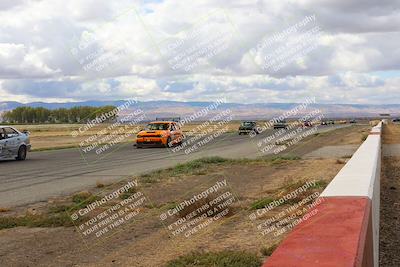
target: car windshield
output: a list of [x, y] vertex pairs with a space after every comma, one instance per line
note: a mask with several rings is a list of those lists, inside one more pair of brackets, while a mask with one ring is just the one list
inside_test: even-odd
[[169, 126], [169, 124], [167, 123], [151, 123], [146, 126], [146, 130], [168, 130]]
[[243, 121], [242, 126], [251, 126], [255, 124], [254, 122], [244, 122]]

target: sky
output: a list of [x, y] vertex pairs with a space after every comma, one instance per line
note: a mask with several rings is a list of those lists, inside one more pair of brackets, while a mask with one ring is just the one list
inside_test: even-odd
[[400, 104], [400, 1], [396, 0], [239, 0], [143, 1], [75, 0], [18, 0], [10, 1], [0, 0], [0, 101], [30, 102], [34, 101], [61, 102], [92, 100], [113, 100], [133, 98], [140, 100], [211, 101], [222, 98], [230, 102], [245, 103], [297, 102], [313, 97], [321, 103]]

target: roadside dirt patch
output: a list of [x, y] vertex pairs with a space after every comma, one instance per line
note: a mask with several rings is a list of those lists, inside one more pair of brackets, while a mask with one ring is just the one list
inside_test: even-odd
[[305, 155], [306, 158], [351, 158], [351, 157], [359, 147], [359, 145], [338, 145], [334, 146], [325, 146]]
[[370, 127], [361, 125], [354, 125], [352, 126], [339, 129], [332, 132], [327, 132], [318, 134], [305, 138], [300, 144], [288, 149], [288, 150], [283, 152], [283, 154], [288, 154], [301, 156], [301, 157], [316, 150], [325, 146], [348, 145], [360, 145], [364, 141], [363, 137], [369, 133]]
[[[400, 157], [397, 156], [383, 157], [381, 184], [380, 234], [380, 265], [382, 266], [395, 267], [400, 266]], [[386, 146], [400, 144], [400, 126], [397, 125], [390, 124], [384, 127], [383, 142]]]

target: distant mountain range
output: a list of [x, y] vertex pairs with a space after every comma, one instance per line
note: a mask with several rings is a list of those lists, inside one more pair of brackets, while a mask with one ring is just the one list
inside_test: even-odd
[[[400, 104], [377, 105], [359, 104], [312, 104], [309, 109], [320, 109], [325, 117], [343, 118], [362, 117], [377, 117], [382, 113], [388, 113], [394, 116], [400, 116]], [[266, 119], [283, 114], [285, 112], [299, 105], [298, 103], [263, 103], [251, 104], [229, 103], [225, 103], [218, 106], [218, 110], [212, 110], [208, 113], [208, 117], [212, 116], [222, 110], [229, 108], [234, 115], [235, 119]], [[157, 117], [184, 117], [192, 114], [213, 104], [213, 102], [190, 102], [168, 101], [143, 101], [131, 106], [132, 110], [139, 108], [146, 112], [147, 119], [153, 119]], [[118, 100], [114, 101], [88, 101], [78, 102], [56, 103], [34, 102], [25, 104], [13, 101], [4, 102], [0, 102], [0, 113], [9, 110], [22, 106], [37, 107], [43, 107], [48, 109], [69, 108], [76, 106], [87, 106], [98, 107], [106, 105], [110, 105], [119, 106], [125, 104], [126, 100]]]

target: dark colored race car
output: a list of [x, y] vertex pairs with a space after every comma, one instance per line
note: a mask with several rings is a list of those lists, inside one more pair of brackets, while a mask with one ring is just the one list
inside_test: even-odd
[[333, 124], [331, 125], [335, 124], [335, 121], [334, 120], [325, 120], [321, 122], [321, 125], [328, 125]]
[[258, 134], [259, 132], [257, 128], [257, 123], [254, 121], [246, 121], [242, 122], [239, 128], [239, 135], [244, 134], [250, 134], [251, 132], [255, 132], [253, 133]]
[[280, 121], [276, 121], [274, 124], [274, 129], [281, 129], [279, 128], [287, 129], [288, 125], [286, 121], [287, 120], [278, 120]]

